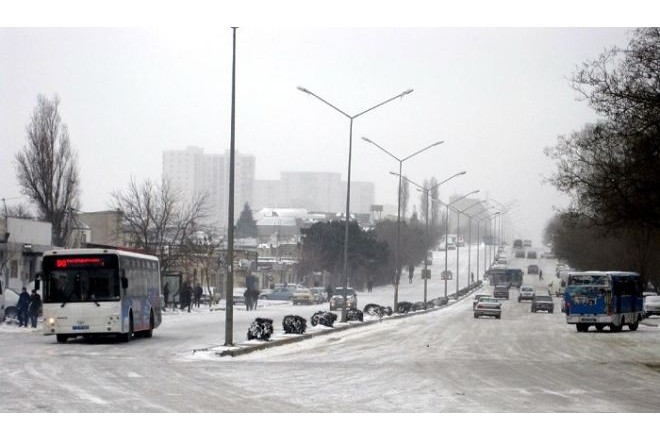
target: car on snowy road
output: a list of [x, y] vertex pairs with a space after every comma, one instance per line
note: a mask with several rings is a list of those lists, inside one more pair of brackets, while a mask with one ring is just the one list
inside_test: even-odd
[[299, 288], [294, 291], [292, 299], [294, 305], [302, 304], [311, 305], [317, 303], [316, 297], [313, 293], [309, 288]]
[[533, 300], [535, 293], [535, 289], [533, 286], [529, 285], [524, 285], [520, 287], [518, 298], [518, 302], [521, 302], [523, 300]]
[[527, 267], [527, 274], [537, 274], [539, 273], [539, 269], [538, 265], [532, 264]]
[[483, 316], [487, 316], [494, 317], [501, 320], [501, 302], [493, 297], [481, 297], [477, 303], [473, 311], [474, 318], [478, 318]]
[[441, 272], [441, 280], [451, 280], [453, 279], [453, 275], [452, 271], [446, 270]]
[[473, 311], [476, 307], [476, 304], [477, 306], [479, 300], [484, 297], [489, 297], [489, 295], [487, 294], [482, 293], [480, 294], [475, 294], [473, 297]]
[[502, 299], [510, 300], [509, 299], [509, 285], [507, 284], [497, 284], [499, 285], [495, 285], [493, 292], [493, 297], [497, 299], [503, 298]]
[[648, 295], [644, 296], [644, 301], [643, 306], [644, 314], [647, 318], [653, 315], [660, 315], [660, 295], [654, 294], [656, 295]]
[[274, 289], [268, 293], [264, 292], [259, 295], [259, 300], [285, 300], [292, 301], [296, 286], [283, 286]]
[[540, 311], [546, 311], [549, 313], [554, 313], [554, 303], [552, 297], [549, 295], [543, 295], [535, 294], [532, 300], [531, 311], [533, 313]]
[[[342, 309], [344, 300], [343, 294], [336, 294], [331, 297], [329, 302], [330, 306], [330, 310], [337, 310]], [[357, 309], [357, 296], [354, 294], [346, 294], [346, 309]]]

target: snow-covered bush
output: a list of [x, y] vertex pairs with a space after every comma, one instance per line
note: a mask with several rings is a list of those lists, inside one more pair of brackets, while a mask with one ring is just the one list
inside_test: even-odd
[[284, 317], [282, 325], [284, 330], [285, 334], [303, 334], [305, 331], [307, 326], [306, 322], [307, 322], [305, 318], [295, 315], [288, 315]]
[[312, 326], [321, 325], [329, 327], [333, 327], [333, 325], [337, 318], [337, 315], [331, 312], [325, 311], [318, 311], [312, 315], [310, 321]]
[[262, 318], [256, 318], [250, 325], [247, 335], [248, 340], [256, 339], [265, 341], [269, 340], [273, 333], [272, 319]]
[[357, 309], [351, 309], [346, 311], [346, 317], [347, 321], [363, 321], [363, 312]]
[[400, 314], [404, 314], [409, 313], [413, 306], [414, 305], [410, 302], [405, 301], [403, 302], [399, 302], [397, 312]]

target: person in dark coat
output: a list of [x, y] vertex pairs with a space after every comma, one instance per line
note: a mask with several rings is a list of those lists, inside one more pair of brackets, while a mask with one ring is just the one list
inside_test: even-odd
[[252, 297], [250, 288], [248, 288], [244, 291], [244, 295], [243, 293], [246, 309], [247, 310], [251, 310], [252, 308]]
[[187, 307], [189, 313], [191, 311], [192, 295], [192, 289], [189, 282], [187, 280], [182, 288], [181, 295], [181, 304], [180, 306], [183, 311]]
[[164, 302], [163, 309], [167, 309], [166, 308], [169, 302], [169, 297], [170, 291], [169, 286], [169, 282], [166, 282], [163, 288], [163, 292]]
[[19, 323], [19, 327], [23, 326], [27, 327], [28, 323], [28, 309], [30, 301], [30, 296], [27, 291], [25, 287], [23, 287], [21, 292], [19, 295], [17, 305], [16, 304]]
[[414, 267], [411, 263], [408, 268], [409, 276], [409, 283], [412, 283], [414, 274]]
[[31, 292], [29, 305], [28, 306], [28, 313], [31, 325], [32, 328], [36, 328], [40, 309], [42, 305], [41, 296], [33, 289]]
[[198, 309], [200, 306], [200, 302], [203, 294], [203, 290], [200, 284], [199, 283], [195, 286], [194, 291], [194, 297], [195, 305]]

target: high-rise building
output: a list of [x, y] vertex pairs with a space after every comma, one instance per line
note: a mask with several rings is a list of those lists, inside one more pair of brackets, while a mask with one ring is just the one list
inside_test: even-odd
[[[207, 194], [209, 216], [207, 221], [222, 228], [227, 226], [227, 218], [229, 179], [229, 153], [221, 154], [205, 154], [203, 149], [194, 146], [190, 146], [183, 150], [163, 151], [163, 177], [169, 180], [173, 187], [179, 190], [183, 198], [191, 198], [198, 194]], [[245, 203], [249, 203], [253, 198], [255, 175], [255, 156], [241, 154], [237, 152], [235, 156], [234, 205], [234, 218], [237, 219]]]

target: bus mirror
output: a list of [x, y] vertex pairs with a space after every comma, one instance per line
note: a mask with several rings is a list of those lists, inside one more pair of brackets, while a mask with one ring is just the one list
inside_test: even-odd
[[124, 275], [121, 279], [121, 283], [122, 289], [127, 289], [128, 287], [128, 280]]
[[40, 286], [41, 273], [37, 273], [35, 279], [34, 285], [34, 289], [39, 292]]

